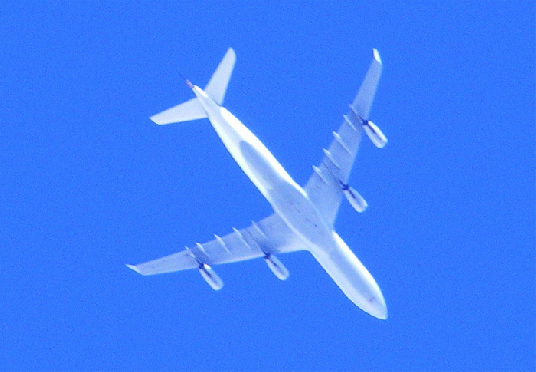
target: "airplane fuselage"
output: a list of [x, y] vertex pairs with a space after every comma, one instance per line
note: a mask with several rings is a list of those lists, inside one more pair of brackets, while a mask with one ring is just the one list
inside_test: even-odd
[[351, 301], [370, 314], [379, 318], [386, 318], [387, 312], [384, 299], [378, 286], [370, 274], [331, 226], [326, 223], [304, 190], [292, 178], [259, 139], [232, 114], [227, 110], [216, 103], [199, 87], [192, 85], [192, 90], [199, 100], [218, 135], [234, 159], [271, 205], [275, 211], [304, 244], [304, 249], [308, 250], [322, 266]]
[[326, 225], [315, 207], [308, 198], [306, 193], [292, 178], [259, 139], [232, 114], [226, 109], [216, 104], [199, 88], [195, 87], [194, 92], [205, 109], [211, 123], [224, 144], [237, 163], [294, 233], [298, 235], [306, 244], [308, 248], [316, 248], [329, 251], [335, 247], [333, 239], [329, 235], [330, 230]]

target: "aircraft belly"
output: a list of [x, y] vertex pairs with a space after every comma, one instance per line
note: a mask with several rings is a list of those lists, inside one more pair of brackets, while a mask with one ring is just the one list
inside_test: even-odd
[[309, 249], [325, 249], [330, 250], [333, 246], [333, 241], [327, 227], [314, 206], [300, 187], [293, 181], [276, 160], [266, 156], [249, 142], [244, 141], [239, 144], [242, 156], [246, 161], [245, 167], [250, 178], [276, 211], [286, 223], [304, 242]]
[[285, 222], [304, 242], [308, 248], [315, 249], [323, 248], [329, 250], [333, 248], [333, 240], [330, 231], [314, 206], [300, 186], [296, 183], [259, 139], [235, 117], [224, 108], [207, 105], [210, 121], [224, 144], [237, 163]]

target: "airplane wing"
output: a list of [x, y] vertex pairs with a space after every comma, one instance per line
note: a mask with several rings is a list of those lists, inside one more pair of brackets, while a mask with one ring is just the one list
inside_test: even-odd
[[211, 266], [219, 264], [236, 262], [265, 256], [270, 253], [286, 253], [302, 249], [298, 237], [291, 231], [280, 217], [276, 213], [258, 222], [252, 222], [251, 226], [240, 230], [234, 229], [232, 233], [222, 237], [215, 236], [213, 240], [206, 243], [196, 245], [174, 254], [140, 264], [127, 266], [143, 275], [150, 275], [174, 272], [182, 270], [198, 268], [201, 262]]
[[372, 62], [357, 95], [351, 105], [348, 114], [343, 116], [343, 122], [338, 131], [333, 133], [334, 138], [328, 150], [324, 149], [324, 157], [319, 166], [312, 167], [314, 171], [304, 188], [312, 201], [328, 223], [333, 224], [337, 214], [343, 194], [342, 184], [347, 184], [348, 180], [363, 133], [363, 120], [368, 120], [370, 110], [382, 70], [382, 64], [378, 51], [374, 48]]

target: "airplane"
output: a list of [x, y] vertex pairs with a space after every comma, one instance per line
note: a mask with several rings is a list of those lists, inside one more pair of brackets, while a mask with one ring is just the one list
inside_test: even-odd
[[185, 80], [195, 97], [183, 103], [150, 117], [154, 123], [161, 125], [207, 118], [236, 162], [271, 205], [275, 213], [266, 218], [240, 230], [233, 228], [231, 233], [222, 237], [214, 234], [214, 239], [206, 243], [198, 243], [180, 252], [140, 264], [127, 266], [141, 275], [152, 275], [196, 268], [208, 284], [215, 290], [223, 288], [223, 282], [211, 266], [263, 257], [268, 266], [277, 278], [283, 280], [288, 279], [289, 271], [275, 255], [302, 250], [309, 251], [347, 297], [362, 310], [379, 319], [387, 319], [387, 308], [381, 291], [373, 277], [334, 229], [334, 222], [344, 195], [352, 207], [358, 212], [362, 212], [368, 207], [365, 199], [348, 184], [349, 175], [364, 131], [376, 147], [383, 148], [388, 141], [380, 129], [368, 119], [371, 106], [382, 71], [382, 63], [378, 51], [373, 48], [373, 57], [363, 82], [338, 131], [333, 133], [333, 139], [329, 149], [323, 149], [324, 156], [319, 166], [313, 166], [313, 172], [306, 184], [302, 187], [296, 183], [272, 154], [256, 136], [222, 105], [236, 59], [234, 50], [229, 48], [205, 88], [201, 88]]

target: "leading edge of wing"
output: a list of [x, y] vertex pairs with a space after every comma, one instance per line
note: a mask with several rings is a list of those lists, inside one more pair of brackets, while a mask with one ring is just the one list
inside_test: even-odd
[[197, 244], [180, 252], [136, 265], [127, 265], [127, 267], [145, 276], [197, 268], [203, 263], [211, 266], [219, 264], [237, 262], [261, 257], [273, 253], [284, 253], [301, 250], [298, 238], [277, 214], [272, 215], [258, 222], [252, 222], [251, 226], [239, 230], [235, 229], [230, 233], [222, 237], [217, 236], [211, 241], [201, 244]]

